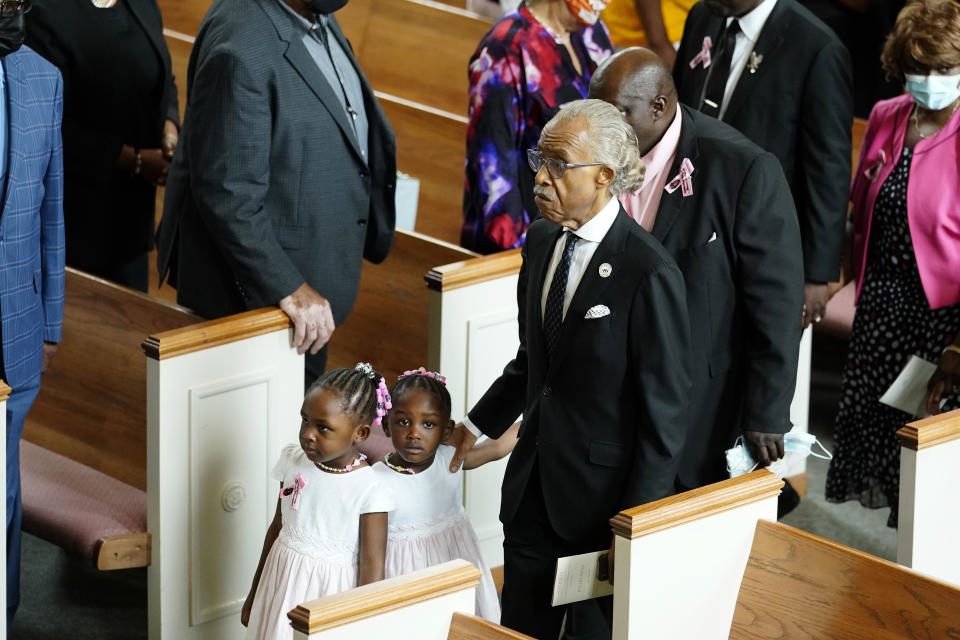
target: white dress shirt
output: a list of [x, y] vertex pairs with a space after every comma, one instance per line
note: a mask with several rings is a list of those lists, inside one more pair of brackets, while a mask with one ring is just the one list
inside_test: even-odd
[[[758, 6], [743, 16], [737, 19], [741, 30], [737, 35], [729, 73], [719, 114], [719, 119], [722, 120], [731, 97], [745, 68], [751, 53], [769, 16], [776, 4], [776, 0], [763, 0]], [[725, 25], [728, 26], [734, 18], [727, 18]]]
[[[573, 255], [569, 269], [563, 306], [563, 317], [565, 318], [567, 310], [585, 271], [599, 245], [615, 221], [620, 209], [620, 204], [617, 198], [611, 197], [610, 201], [592, 218], [575, 232], [564, 228], [556, 242], [550, 262], [545, 276], [541, 298], [541, 320], [543, 319], [544, 309], [552, 280], [562, 256], [568, 233], [575, 233], [579, 239], [573, 250]], [[465, 427], [476, 437], [481, 437], [481, 432], [466, 415], [462, 421]]]

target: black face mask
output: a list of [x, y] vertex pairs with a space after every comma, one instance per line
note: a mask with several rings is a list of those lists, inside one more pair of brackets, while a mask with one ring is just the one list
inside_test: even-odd
[[0, 18], [0, 57], [3, 57], [18, 50], [23, 45], [25, 34], [25, 23], [23, 11], [18, 11], [8, 17]]
[[311, 10], [316, 13], [329, 15], [342, 8], [347, 4], [348, 0], [311, 0]]

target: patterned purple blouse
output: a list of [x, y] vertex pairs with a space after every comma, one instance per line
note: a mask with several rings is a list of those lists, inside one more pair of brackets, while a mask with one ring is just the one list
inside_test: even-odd
[[522, 246], [528, 226], [538, 213], [533, 197], [534, 173], [528, 168], [525, 157], [526, 150], [536, 146], [542, 128], [564, 103], [586, 97], [590, 79], [597, 66], [614, 51], [606, 28], [601, 22], [571, 33], [571, 41], [585, 75], [578, 75], [565, 46], [556, 43], [553, 37], [531, 14], [525, 5], [501, 18], [482, 39], [469, 63], [470, 97], [461, 245], [484, 254]]

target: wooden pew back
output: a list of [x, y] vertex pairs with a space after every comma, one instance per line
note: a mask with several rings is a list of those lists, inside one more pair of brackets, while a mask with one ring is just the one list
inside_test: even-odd
[[873, 640], [955, 637], [960, 629], [960, 591], [895, 564], [781, 524], [759, 521], [738, 597], [730, 637], [734, 639], [795, 638], [869, 638]]
[[358, 361], [371, 362], [391, 384], [404, 370], [428, 365], [428, 336], [429, 310], [428, 291], [423, 281], [424, 275], [435, 265], [476, 257], [472, 252], [414, 233], [398, 231], [389, 257], [380, 265], [365, 263], [362, 274], [360, 293], [355, 306], [346, 322], [336, 329], [330, 344], [329, 367], [353, 367]]
[[24, 439], [75, 460], [140, 489], [146, 489], [146, 407], [146, 372], [139, 344], [145, 336], [158, 331], [185, 326], [198, 321], [198, 317], [182, 307], [121, 287], [67, 267], [62, 342], [44, 377], [39, 395], [27, 419], [24, 432]]
[[336, 16], [353, 48], [360, 66], [375, 90], [457, 114], [466, 115], [468, 104], [468, 88], [467, 65], [478, 43], [491, 27], [489, 20], [471, 12], [428, 0], [351, 0]]

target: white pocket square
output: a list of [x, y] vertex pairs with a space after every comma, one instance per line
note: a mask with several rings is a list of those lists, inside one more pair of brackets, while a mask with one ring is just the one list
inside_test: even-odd
[[587, 311], [584, 317], [586, 319], [595, 319], [604, 317], [610, 315], [610, 309], [605, 305], [600, 304], [592, 307]]

